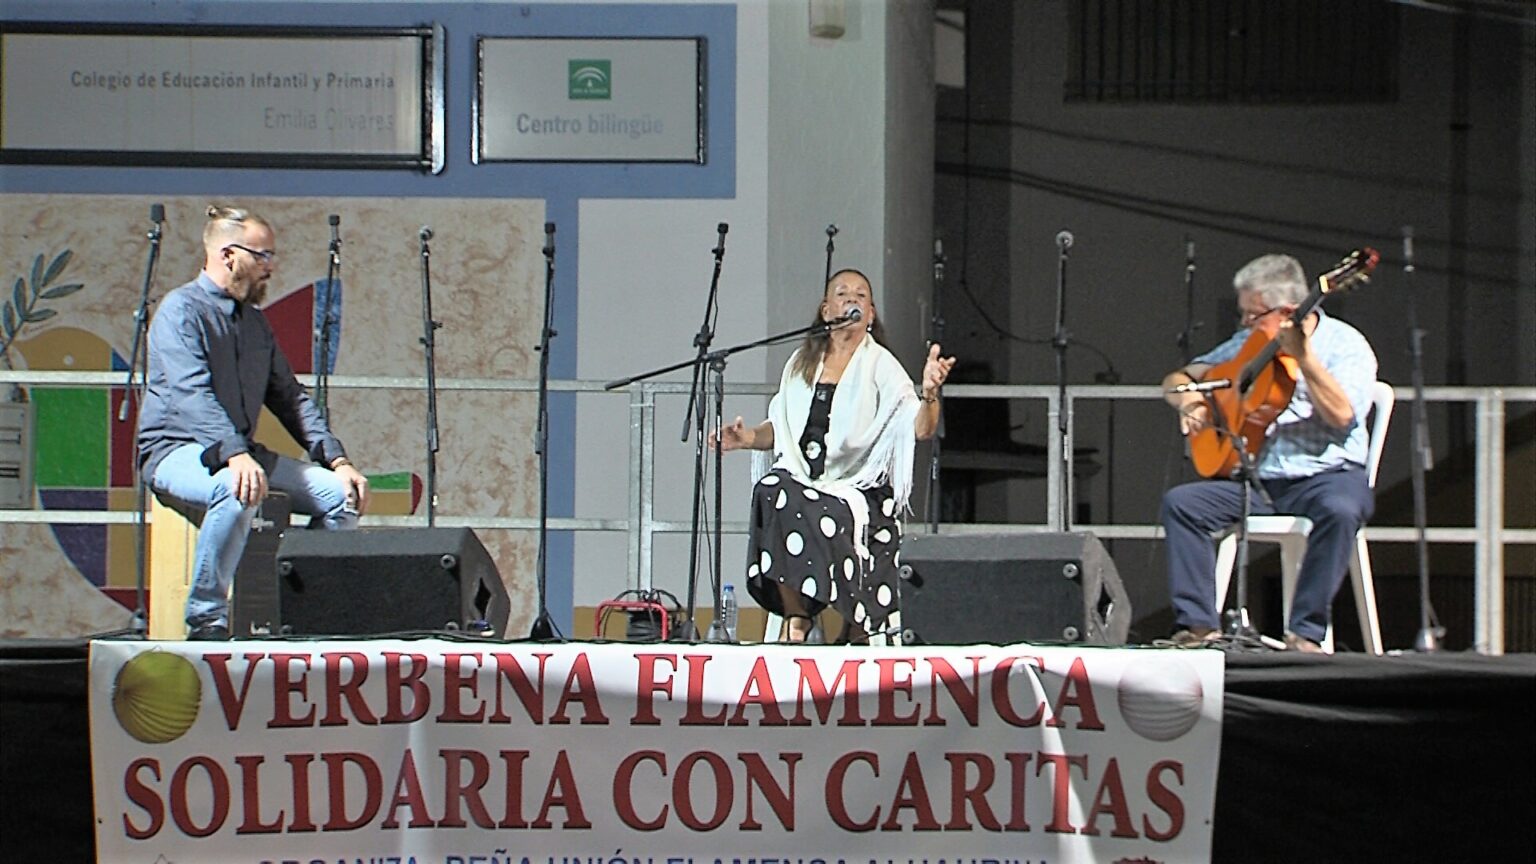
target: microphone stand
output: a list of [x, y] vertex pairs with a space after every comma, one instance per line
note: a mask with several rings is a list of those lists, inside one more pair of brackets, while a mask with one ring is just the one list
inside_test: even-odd
[[1194, 335], [1203, 326], [1203, 322], [1197, 322], [1194, 317], [1196, 258], [1195, 253], [1195, 241], [1187, 234], [1185, 240], [1186, 261], [1185, 268], [1185, 286], [1186, 307], [1185, 326], [1177, 341], [1183, 360], [1186, 365], [1196, 356], [1193, 347]]
[[1414, 650], [1425, 653], [1438, 651], [1446, 631], [1440, 623], [1432, 605], [1429, 588], [1429, 563], [1427, 537], [1427, 500], [1425, 474], [1434, 467], [1427, 425], [1427, 407], [1424, 396], [1422, 338], [1426, 332], [1418, 326], [1416, 271], [1413, 259], [1412, 227], [1406, 225], [1403, 229], [1404, 255], [1404, 274], [1409, 290], [1409, 339], [1411, 362], [1411, 381], [1415, 395], [1412, 412], [1413, 439], [1412, 484], [1414, 500], [1420, 612], [1420, 628], [1415, 639]]
[[[150, 290], [160, 251], [164, 218], [164, 204], [156, 203], [150, 207], [151, 227], [146, 236], [150, 243], [139, 304], [134, 314], [135, 330], [129, 362], [123, 400], [119, 407], [118, 422], [127, 422], [130, 401], [142, 406], [144, 391], [147, 387], [147, 335]], [[136, 581], [135, 607], [130, 624], [130, 631], [141, 638], [147, 633], [146, 586], [147, 523], [145, 517], [148, 504], [148, 478], [143, 477], [136, 457], [133, 470], [136, 499], [134, 524]]]
[[1248, 453], [1245, 436], [1233, 432], [1228, 426], [1211, 390], [1203, 394], [1218, 434], [1232, 441], [1239, 459], [1239, 465], [1232, 478], [1242, 486], [1240, 515], [1235, 527], [1238, 545], [1233, 606], [1224, 613], [1223, 633], [1238, 647], [1252, 648], [1267, 647], [1251, 620], [1248, 605], [1248, 577], [1250, 544], [1247, 520], [1252, 514], [1252, 495], [1256, 494], [1268, 507], [1273, 508], [1273, 500], [1259, 480], [1252, 455]]
[[829, 281], [832, 273], [832, 260], [834, 249], [834, 237], [839, 231], [835, 223], [827, 225], [826, 232], [827, 238], [825, 271], [823, 284], [824, 288]]
[[[1250, 543], [1247, 522], [1252, 513], [1251, 493], [1257, 493], [1267, 506], [1273, 507], [1272, 500], [1258, 478], [1252, 457], [1247, 451], [1245, 436], [1236, 435], [1232, 437], [1241, 463], [1235, 478], [1242, 487], [1242, 504], [1236, 528], [1238, 535], [1238, 547], [1234, 607], [1225, 614], [1224, 633], [1240, 646], [1257, 647], [1264, 644], [1260, 635], [1251, 622], [1248, 605], [1248, 579]], [[1214, 418], [1222, 417], [1209, 393], [1207, 398]], [[1232, 435], [1226, 428], [1223, 420], [1218, 419], [1218, 426], [1223, 430], [1223, 434]]]
[[547, 605], [548, 463], [548, 397], [550, 342], [557, 333], [553, 328], [553, 287], [555, 252], [555, 222], [545, 222], [546, 241], [542, 250], [546, 264], [544, 319], [539, 346], [539, 376], [537, 418], [535, 449], [538, 459], [540, 481], [539, 536], [536, 568], [539, 612], [530, 632], [530, 639], [547, 640], [555, 638], [557, 632]]
[[[718, 287], [723, 261], [728, 223], [717, 224], [717, 244], [713, 251], [714, 263], [703, 322], [693, 341], [697, 351], [692, 370], [692, 382], [680, 441], [687, 442], [691, 426], [696, 429], [690, 545], [687, 616], [679, 628], [679, 639], [692, 642], [698, 637], [695, 621], [697, 576], [699, 564], [699, 549], [702, 538], [701, 516], [707, 475], [706, 434], [706, 404], [703, 395], [706, 363], [714, 336], [715, 325], [718, 318]], [[710, 575], [714, 602], [714, 620], [721, 620], [720, 555], [718, 535], [714, 551], [714, 568]], [[721, 495], [719, 483], [720, 461], [717, 454], [716, 467], [715, 516], [717, 535], [721, 513]], [[718, 373], [723, 377], [723, 364]]]
[[1059, 509], [1059, 530], [1069, 530], [1072, 522], [1071, 508], [1072, 498], [1071, 450], [1069, 413], [1066, 395], [1067, 383], [1066, 357], [1071, 338], [1065, 326], [1066, 288], [1068, 253], [1074, 239], [1070, 231], [1063, 230], [1055, 236], [1058, 249], [1057, 297], [1055, 328], [1052, 342], [1056, 357], [1056, 371], [1058, 390], [1057, 433], [1061, 448], [1059, 456], [1061, 472], [1060, 486], [1056, 502]]
[[426, 375], [427, 413], [426, 444], [426, 502], [428, 527], [435, 527], [435, 506], [437, 502], [436, 483], [436, 455], [439, 449], [439, 435], [435, 373], [435, 330], [443, 326], [432, 318], [430, 276], [430, 253], [429, 242], [434, 235], [429, 226], [423, 226], [419, 232], [422, 285], [422, 313], [423, 335], [420, 341], [424, 348]]
[[[942, 443], [946, 433], [941, 405], [938, 423], [930, 443], [930, 465], [927, 509], [930, 533], [937, 534], [939, 530], [941, 499], [940, 471], [941, 465]], [[945, 321], [942, 312], [942, 285], [946, 259], [943, 252], [941, 239], [936, 238], [934, 242], [933, 264], [934, 272], [933, 277], [930, 328], [931, 344], [943, 344]]]
[[[1185, 238], [1186, 261], [1184, 282], [1186, 305], [1185, 325], [1177, 339], [1183, 363], [1186, 367], [1196, 355], [1194, 348], [1194, 335], [1204, 324], [1195, 320], [1195, 280], [1196, 264], [1194, 240], [1186, 233]], [[1184, 445], [1184, 455], [1187, 460], [1190, 455], [1190, 442], [1185, 438]], [[1115, 402], [1111, 400], [1109, 411], [1112, 419]], [[1113, 441], [1113, 431], [1111, 422], [1111, 441]], [[1111, 521], [1113, 509], [1111, 504]]]
[[330, 234], [326, 287], [323, 299], [317, 291], [316, 300], [322, 301], [322, 313], [317, 335], [320, 349], [316, 374], [316, 405], [322, 419], [328, 420], [328, 398], [330, 362], [329, 349], [332, 305], [336, 297], [341, 268], [339, 226], [339, 214], [329, 214], [328, 219]]
[[[727, 358], [742, 351], [779, 344], [819, 332], [826, 332], [857, 321], [855, 317], [843, 316], [837, 319], [777, 334], [753, 341], [709, 352], [703, 356], [658, 368], [636, 375], [608, 382], [603, 388], [609, 391], [691, 366], [696, 368], [701, 364], [707, 364], [716, 374], [714, 414], [718, 428], [723, 416], [724, 374]], [[709, 641], [729, 642], [731, 638], [725, 629], [720, 594], [720, 579], [713, 582], [714, 594], [714, 618], [709, 631]], [[715, 449], [716, 473], [716, 519], [712, 529], [717, 569], [719, 565], [721, 530], [719, 515], [721, 489], [720, 484], [720, 469], [723, 453], [717, 445]], [[678, 637], [691, 641], [696, 639], [696, 628], [691, 627], [695, 607], [696, 565], [690, 572], [687, 625], [691, 635]], [[704, 431], [700, 430], [700, 438], [704, 438]]]

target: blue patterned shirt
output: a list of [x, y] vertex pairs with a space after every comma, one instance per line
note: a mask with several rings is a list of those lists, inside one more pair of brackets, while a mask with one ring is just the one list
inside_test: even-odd
[[[1268, 430], [1266, 443], [1259, 456], [1256, 468], [1261, 479], [1309, 477], [1348, 465], [1364, 467], [1368, 454], [1368, 433], [1366, 424], [1372, 400], [1372, 390], [1377, 375], [1377, 359], [1368, 341], [1358, 330], [1341, 320], [1329, 317], [1317, 308], [1318, 323], [1310, 338], [1311, 350], [1345, 391], [1355, 415], [1346, 428], [1333, 428], [1314, 414], [1305, 378], [1298, 379], [1293, 399]], [[1251, 328], [1243, 328], [1212, 350], [1190, 361], [1194, 364], [1219, 364], [1235, 357], [1251, 333]]]

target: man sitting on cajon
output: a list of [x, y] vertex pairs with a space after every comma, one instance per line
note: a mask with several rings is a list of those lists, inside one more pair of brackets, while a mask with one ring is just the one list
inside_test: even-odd
[[[138, 444], [142, 475], [159, 499], [187, 514], [203, 514], [185, 616], [191, 640], [229, 639], [229, 592], [257, 507], [271, 487], [289, 495], [293, 512], [310, 514], [312, 528], [353, 529], [367, 504], [368, 485], [297, 380], [259, 307], [274, 269], [275, 239], [271, 225], [261, 217], [241, 209], [213, 206], [204, 230], [205, 263], [199, 277], [165, 296], [149, 330], [147, 390], [139, 416]], [[314, 460], [310, 464], [281, 456], [254, 442], [253, 434], [264, 404]]]

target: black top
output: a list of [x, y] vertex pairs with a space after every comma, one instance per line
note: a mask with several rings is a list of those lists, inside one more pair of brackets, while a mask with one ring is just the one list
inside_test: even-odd
[[830, 424], [830, 410], [836, 385], [832, 383], [816, 383], [815, 390], [807, 422], [799, 442], [800, 448], [809, 467], [811, 480], [819, 478], [824, 471], [825, 461], [825, 437]]

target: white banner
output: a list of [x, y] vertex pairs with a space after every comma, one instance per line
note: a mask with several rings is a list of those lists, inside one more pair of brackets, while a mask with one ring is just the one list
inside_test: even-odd
[[705, 161], [701, 136], [703, 39], [557, 39], [480, 38], [475, 161], [547, 160], [552, 161]]
[[424, 36], [414, 34], [357, 36], [342, 32], [321, 36], [76, 34], [7, 32], [0, 39], [3, 109], [0, 113], [0, 147], [7, 151], [113, 152], [184, 154], [297, 154], [424, 158]]
[[98, 854], [101, 862], [499, 862], [784, 862], [1033, 861], [1203, 861], [1209, 857], [1223, 697], [1224, 654], [1208, 651], [1012, 646], [893, 648], [588, 644], [544, 645], [382, 640], [378, 641], [189, 643], [94, 642], [91, 653], [91, 729]]

